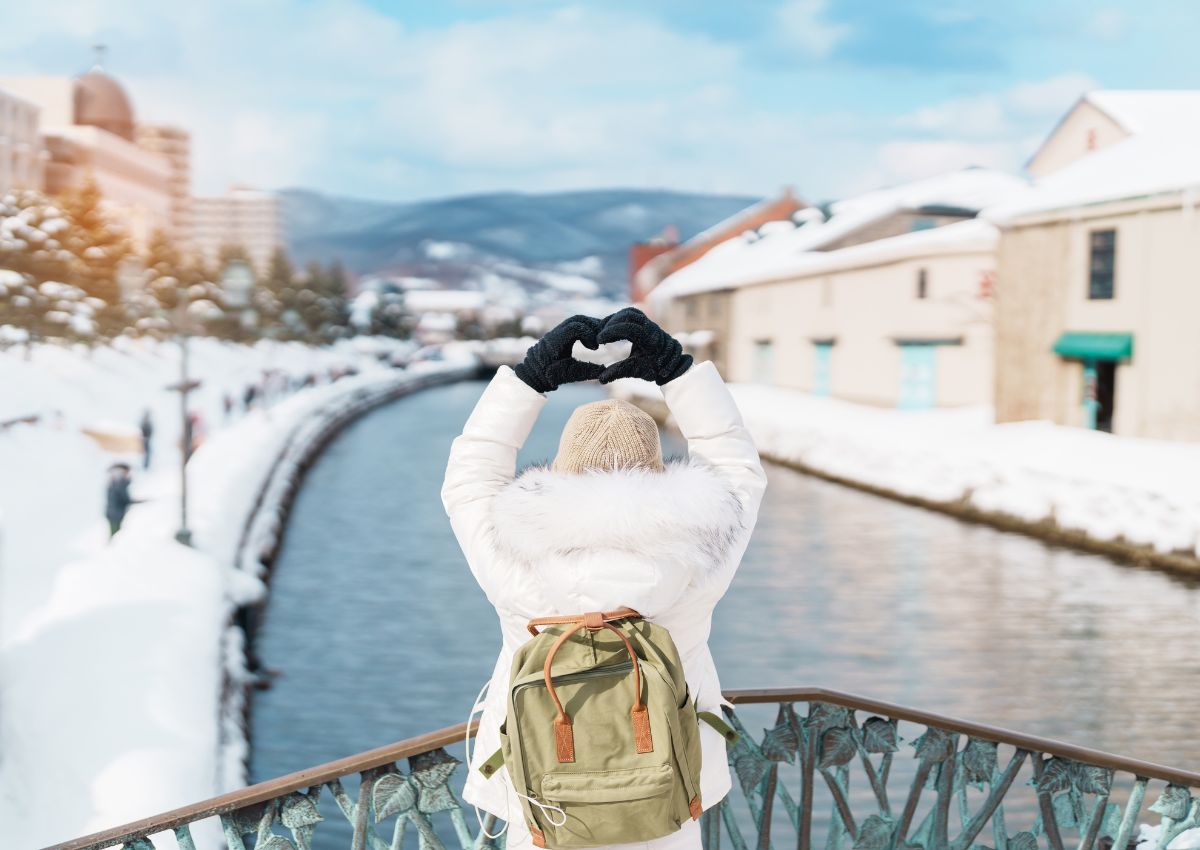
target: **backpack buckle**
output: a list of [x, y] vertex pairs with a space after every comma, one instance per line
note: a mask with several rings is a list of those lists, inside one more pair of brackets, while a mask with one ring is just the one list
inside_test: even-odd
[[603, 612], [596, 611], [585, 613], [582, 618], [583, 626], [590, 631], [598, 631], [605, 628], [605, 617]]

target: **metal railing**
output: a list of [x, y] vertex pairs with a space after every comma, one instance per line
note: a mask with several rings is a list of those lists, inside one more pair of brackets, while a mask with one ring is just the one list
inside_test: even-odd
[[[819, 834], [825, 850], [1065, 850], [1127, 850], [1143, 817], [1151, 819], [1143, 850], [1165, 850], [1178, 835], [1200, 826], [1200, 774], [834, 691], [801, 688], [733, 691], [725, 695], [739, 709], [728, 716], [742, 736], [728, 751], [735, 778], [733, 793], [700, 818], [705, 850], [717, 850], [725, 836], [734, 850], [772, 850], [772, 838], [798, 850], [810, 850]], [[500, 844], [470, 826], [453, 788], [459, 762], [445, 748], [461, 743], [469, 728], [461, 724], [299, 772], [146, 819], [56, 845], [46, 850], [154, 850], [148, 836], [172, 832], [180, 850], [196, 850], [192, 826], [216, 818], [229, 850], [275, 850], [309, 850], [324, 817], [318, 808], [324, 794], [331, 798], [352, 832], [352, 850], [399, 850], [411, 825], [421, 850], [443, 850], [447, 845], [478, 850]], [[759, 739], [749, 735], [744, 723], [767, 706], [776, 706], [774, 723]], [[912, 758], [896, 759], [908, 728], [915, 727]], [[1157, 788], [1156, 802], [1143, 806], [1150, 787]], [[356, 777], [358, 786], [352, 794], [342, 782]], [[987, 829], [992, 845], [976, 843]]]

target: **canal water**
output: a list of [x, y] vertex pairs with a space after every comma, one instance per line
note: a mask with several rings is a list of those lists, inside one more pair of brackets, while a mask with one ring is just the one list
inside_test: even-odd
[[[939, 515], [770, 466], [768, 492], [743, 567], [714, 619], [712, 649], [726, 688], [808, 685], [837, 689], [1195, 770], [1200, 768], [1200, 737], [1194, 734], [1194, 713], [1200, 690], [1200, 588], [1171, 577]], [[314, 465], [297, 499], [275, 569], [258, 651], [266, 665], [280, 671], [273, 688], [254, 696], [251, 780], [260, 781], [462, 721], [493, 664], [500, 634], [492, 613], [463, 562], [440, 504], [439, 491], [448, 449], [485, 385], [468, 382], [427, 390], [384, 407], [346, 428]], [[595, 386], [567, 386], [552, 395], [521, 458], [522, 464], [552, 457], [562, 425], [574, 406], [602, 396]], [[342, 828], [328, 824], [324, 847], [346, 846]], [[667, 437], [667, 454], [682, 454], [681, 443]]]

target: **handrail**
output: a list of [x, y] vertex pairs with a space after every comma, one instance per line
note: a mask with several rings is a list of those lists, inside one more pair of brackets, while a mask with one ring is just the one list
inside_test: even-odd
[[[167, 812], [51, 846], [43, 850], [77, 850], [145, 837], [205, 818], [228, 813], [357, 773], [361, 773], [459, 742], [477, 732], [477, 721], [469, 726], [465, 722], [273, 779]], [[724, 696], [733, 705], [809, 702], [827, 703], [938, 728], [1025, 750], [1126, 772], [1145, 779], [1155, 779], [1187, 787], [1200, 787], [1200, 772], [1184, 770], [1080, 746], [829, 689], [812, 687], [804, 688], [744, 689], [725, 691]]]
[[[365, 771], [463, 741], [469, 730], [466, 722], [424, 734], [269, 780], [193, 804], [48, 847], [43, 850], [75, 850], [119, 839], [129, 840], [144, 837], [204, 818], [228, 813], [352, 774]], [[476, 733], [478, 722], [472, 721], [469, 732], [472, 737]]]
[[735, 705], [790, 702], [824, 702], [939, 728], [994, 742], [1013, 745], [1028, 751], [1057, 756], [1130, 773], [1138, 777], [1161, 780], [1189, 787], [1200, 787], [1200, 772], [1181, 769], [1118, 755], [1078, 745], [942, 715], [843, 692], [819, 688], [738, 689], [726, 692], [726, 699]]

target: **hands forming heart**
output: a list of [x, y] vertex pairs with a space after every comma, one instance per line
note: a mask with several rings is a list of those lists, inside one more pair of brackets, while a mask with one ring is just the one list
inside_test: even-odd
[[[548, 392], [566, 383], [598, 379], [602, 385], [621, 378], [638, 378], [664, 384], [684, 373], [692, 364], [691, 356], [683, 353], [681, 344], [636, 308], [629, 307], [601, 319], [580, 315], [570, 317], [548, 332], [528, 350], [524, 361], [513, 369], [519, 378], [538, 392]], [[576, 360], [571, 352], [576, 341], [595, 351], [600, 345], [623, 340], [631, 342], [631, 351], [627, 358], [608, 366]]]

